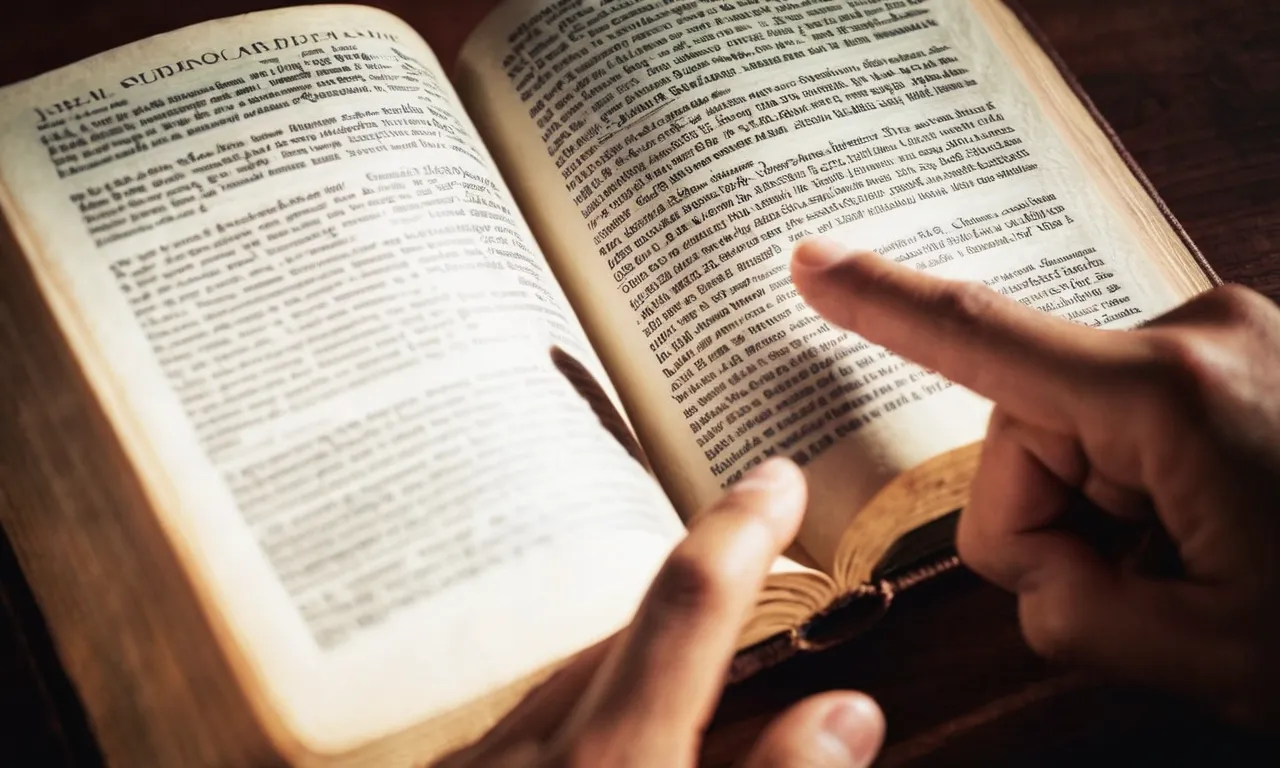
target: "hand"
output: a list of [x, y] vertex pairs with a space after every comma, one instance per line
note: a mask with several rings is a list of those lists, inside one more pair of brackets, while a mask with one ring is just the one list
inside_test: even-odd
[[[485, 767], [522, 768], [554, 766], [694, 766], [701, 736], [714, 710], [740, 631], [754, 606], [770, 565], [795, 536], [806, 501], [805, 479], [793, 463], [773, 459], [751, 472], [698, 521], [662, 568], [630, 627], [613, 640], [583, 654], [527, 699], [480, 743], [446, 760], [441, 768]], [[836, 692], [808, 699], [784, 714], [766, 730], [745, 764], [751, 768], [790, 766], [861, 768], [870, 765], [882, 741], [885, 723], [877, 705], [863, 694]]]
[[[801, 244], [792, 263], [797, 290], [827, 319], [977, 392], [996, 403], [970, 505], [961, 517], [957, 544], [963, 560], [975, 571], [1018, 595], [1022, 630], [1032, 648], [1050, 658], [1078, 662], [1197, 697], [1242, 722], [1271, 729], [1280, 724], [1280, 311], [1267, 299], [1237, 286], [1216, 289], [1135, 332], [1116, 332], [1085, 328], [1032, 310], [981, 286], [939, 280], [866, 254], [852, 254], [825, 240]], [[1176, 551], [1177, 572], [1160, 576], [1107, 554], [1097, 538], [1070, 530], [1085, 498], [1094, 514], [1116, 523], [1157, 531]]]

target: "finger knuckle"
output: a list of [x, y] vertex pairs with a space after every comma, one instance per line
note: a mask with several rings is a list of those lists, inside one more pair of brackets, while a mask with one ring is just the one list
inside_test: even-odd
[[1085, 608], [1078, 599], [1068, 594], [1054, 599], [1039, 599], [1034, 596], [1023, 596], [1019, 604], [1020, 621], [1025, 641], [1036, 654], [1051, 661], [1064, 662], [1077, 658], [1084, 637], [1082, 612]]
[[981, 283], [969, 282], [950, 282], [939, 288], [935, 300], [936, 307], [942, 316], [964, 327], [975, 326], [991, 313], [997, 300], [997, 295]]
[[678, 548], [663, 566], [655, 583], [654, 596], [655, 609], [665, 614], [686, 615], [699, 613], [713, 609], [723, 602], [732, 589], [730, 579], [708, 558], [696, 557]]
[[1201, 299], [1210, 305], [1222, 317], [1233, 324], [1248, 325], [1255, 323], [1263, 316], [1275, 313], [1276, 309], [1272, 302], [1256, 292], [1238, 284], [1229, 284], [1216, 288]]
[[1220, 345], [1213, 340], [1193, 332], [1179, 331], [1171, 333], [1153, 335], [1150, 340], [1152, 351], [1149, 365], [1141, 372], [1147, 385], [1154, 386], [1160, 395], [1159, 404], [1182, 411], [1196, 412], [1219, 399], [1224, 391], [1235, 378], [1229, 362]]

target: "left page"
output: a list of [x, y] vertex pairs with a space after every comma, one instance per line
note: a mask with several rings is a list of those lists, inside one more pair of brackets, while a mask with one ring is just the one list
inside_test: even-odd
[[409, 27], [381, 11], [337, 6], [271, 12], [215, 22], [137, 43], [0, 92], [0, 161], [4, 211], [51, 308], [141, 478], [232, 666], [274, 739], [313, 755], [347, 753], [418, 724], [434, 751], [471, 732], [421, 724], [515, 685], [623, 625], [682, 527], [657, 485], [611, 434], [551, 359], [558, 348], [600, 377], [600, 366], [494, 167], [431, 53]]

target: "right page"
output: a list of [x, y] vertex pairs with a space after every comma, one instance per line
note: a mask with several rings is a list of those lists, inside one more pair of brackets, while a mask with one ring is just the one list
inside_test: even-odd
[[[457, 73], [461, 95], [490, 146], [619, 389], [663, 483], [686, 516], [769, 455], [788, 455], [807, 468], [813, 500], [799, 543], [825, 570], [835, 573], [840, 540], [872, 497], [908, 470], [980, 440], [991, 408], [985, 401], [823, 322], [805, 306], [791, 285], [788, 266], [793, 242], [808, 234], [824, 234], [940, 276], [980, 281], [1029, 304], [1096, 327], [1126, 328], [1150, 318], [1212, 284], [1080, 102], [1008, 8], [994, 0], [673, 3], [649, 0], [604, 5], [582, 0], [510, 0], [491, 15], [462, 50]], [[902, 533], [947, 509], [916, 509], [895, 522]]]

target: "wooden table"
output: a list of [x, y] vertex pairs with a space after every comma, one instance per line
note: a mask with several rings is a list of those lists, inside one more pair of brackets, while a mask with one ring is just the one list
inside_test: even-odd
[[[706, 744], [708, 763], [726, 764], [746, 750], [768, 718], [809, 693], [833, 687], [860, 687], [879, 697], [891, 723], [884, 765], [1258, 764], [1250, 752], [1264, 746], [1211, 722], [1176, 702], [1052, 668], [1033, 658], [1020, 641], [1013, 601], [963, 574], [923, 590], [871, 636], [825, 655], [798, 660], [729, 691]], [[1265, 0], [1022, 0], [1222, 277], [1280, 298], [1280, 6]], [[63, 677], [7, 543], [0, 545], [0, 765], [81, 765], [101, 762], [71, 688]], [[7, 5], [0, 31], [0, 82], [11, 82], [140, 37], [201, 20], [270, 6], [262, 0], [207, 0], [201, 4], [151, 0], [106, 3], [89, 0], [45, 0]], [[417, 26], [446, 61], [487, 4], [468, 0], [374, 0]]]

